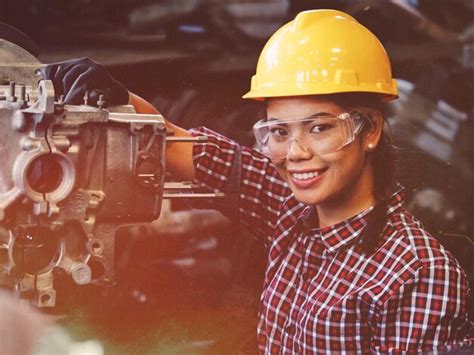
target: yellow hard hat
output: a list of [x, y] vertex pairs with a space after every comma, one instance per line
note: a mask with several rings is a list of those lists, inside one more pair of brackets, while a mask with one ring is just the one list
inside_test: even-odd
[[365, 92], [381, 94], [386, 101], [398, 98], [396, 81], [392, 77], [390, 61], [384, 48], [374, 34], [346, 13], [334, 10], [310, 10], [299, 13], [294, 20], [283, 26], [273, 34], [264, 47], [258, 61], [256, 72], [251, 81], [251, 90], [242, 97], [260, 100], [271, 97], [328, 94], [351, 92]]

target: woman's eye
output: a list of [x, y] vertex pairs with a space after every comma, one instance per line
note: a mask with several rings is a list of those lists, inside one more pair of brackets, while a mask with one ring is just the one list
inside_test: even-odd
[[272, 136], [280, 138], [284, 138], [288, 136], [288, 132], [284, 129], [279, 127], [275, 127], [270, 129], [270, 132]]
[[332, 128], [332, 126], [327, 124], [319, 124], [311, 127], [310, 132], [311, 133], [320, 133], [328, 130]]

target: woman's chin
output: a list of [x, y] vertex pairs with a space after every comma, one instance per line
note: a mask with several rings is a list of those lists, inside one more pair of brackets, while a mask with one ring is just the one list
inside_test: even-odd
[[325, 196], [323, 196], [321, 189], [317, 188], [307, 189], [301, 189], [296, 187], [292, 184], [290, 182], [290, 186], [292, 190], [294, 196], [297, 201], [304, 204], [311, 205], [317, 205], [323, 202], [324, 202]]
[[302, 193], [294, 192], [295, 199], [299, 202], [308, 205], [316, 205], [321, 204], [324, 200], [315, 195], [308, 194], [308, 192]]

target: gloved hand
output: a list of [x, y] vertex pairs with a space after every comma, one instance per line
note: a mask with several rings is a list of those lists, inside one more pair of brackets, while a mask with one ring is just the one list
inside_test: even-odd
[[86, 90], [88, 93], [88, 103], [91, 105], [96, 105], [100, 95], [104, 95], [105, 104], [108, 106], [128, 104], [129, 99], [129, 95], [128, 91], [121, 83], [114, 79], [104, 66], [88, 58], [80, 58], [46, 65], [41, 71], [44, 79], [52, 81], [58, 99], [60, 95], [64, 95], [64, 102], [68, 104], [74, 104], [76, 105], [84, 103], [84, 97]]

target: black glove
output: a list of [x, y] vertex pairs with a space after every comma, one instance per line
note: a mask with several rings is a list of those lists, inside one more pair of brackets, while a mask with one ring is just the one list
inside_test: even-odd
[[121, 83], [114, 79], [104, 66], [88, 58], [80, 58], [46, 65], [41, 71], [44, 79], [52, 81], [57, 99], [60, 95], [64, 95], [64, 102], [68, 104], [83, 104], [85, 92], [88, 91], [88, 104], [92, 105], [96, 105], [100, 95], [104, 95], [105, 104], [108, 106], [128, 104], [129, 99], [129, 95], [128, 91]]

